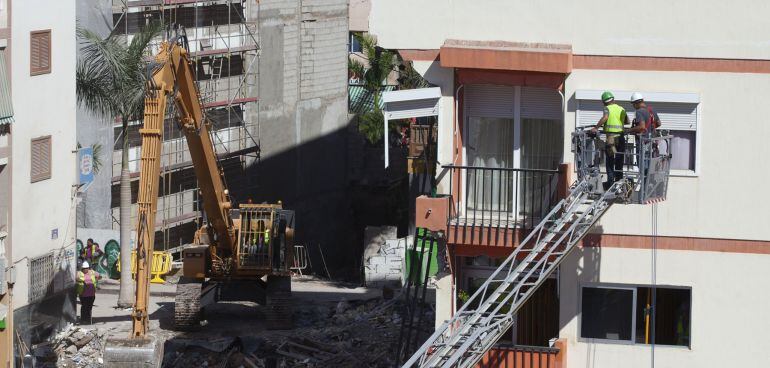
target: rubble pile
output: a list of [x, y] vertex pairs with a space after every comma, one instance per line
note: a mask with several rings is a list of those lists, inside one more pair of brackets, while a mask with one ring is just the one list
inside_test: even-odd
[[[262, 331], [257, 336], [191, 340], [177, 339], [167, 342], [163, 367], [229, 367], [258, 368], [275, 367], [279, 368], [298, 367], [306, 368], [325, 367], [393, 367], [402, 318], [400, 300], [373, 299], [368, 301], [343, 301], [330, 306], [312, 305], [298, 307], [294, 314], [296, 329], [285, 331]], [[432, 310], [426, 308], [426, 321], [432, 321]]]
[[105, 338], [103, 332], [97, 329], [95, 330], [72, 326], [71, 325], [55, 336], [52, 341], [36, 345], [32, 349], [32, 353], [35, 367], [84, 368], [99, 367], [103, 367], [103, 347]]

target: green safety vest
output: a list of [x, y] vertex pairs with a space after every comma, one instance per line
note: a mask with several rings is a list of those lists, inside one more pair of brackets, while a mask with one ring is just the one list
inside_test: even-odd
[[[86, 274], [81, 271], [77, 272], [76, 289], [77, 295], [81, 295], [84, 292], [85, 288], [85, 275]], [[91, 281], [91, 285], [92, 283], [95, 289], [98, 281], [96, 277], [95, 272], [91, 271], [89, 274]]]
[[626, 113], [625, 109], [614, 103], [613, 103], [606, 106], [609, 112], [609, 116], [604, 126], [604, 133], [623, 133], [623, 124], [626, 119]]

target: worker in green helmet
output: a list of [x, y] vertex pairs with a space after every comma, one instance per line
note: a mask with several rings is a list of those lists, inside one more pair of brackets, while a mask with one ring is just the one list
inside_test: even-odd
[[607, 181], [604, 184], [606, 190], [616, 181], [622, 179], [623, 175], [623, 170], [625, 146], [624, 126], [630, 124], [625, 109], [615, 103], [614, 95], [610, 91], [606, 91], [601, 95], [601, 99], [604, 105], [603, 116], [592, 130], [594, 133], [601, 129], [605, 135], [605, 157], [607, 177]]

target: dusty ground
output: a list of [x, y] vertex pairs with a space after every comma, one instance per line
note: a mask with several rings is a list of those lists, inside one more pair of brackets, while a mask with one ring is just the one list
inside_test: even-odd
[[[383, 300], [381, 289], [374, 289], [310, 278], [294, 278], [292, 282], [295, 329], [283, 331], [268, 331], [265, 327], [262, 306], [248, 302], [224, 302], [207, 307], [205, 311], [206, 321], [201, 329], [193, 332], [177, 332], [172, 330], [175, 286], [172, 282], [151, 285], [150, 311], [150, 333], [165, 341], [164, 367], [365, 367], [392, 366], [401, 322], [399, 299]], [[94, 350], [99, 350], [98, 340], [102, 341], [109, 337], [128, 337], [130, 330], [130, 309], [116, 309], [119, 283], [109, 280], [104, 282], [97, 296], [93, 312], [93, 325], [80, 326], [81, 330], [99, 337], [91, 344]], [[98, 354], [91, 353], [84, 358], [79, 355], [73, 360], [71, 354], [59, 359], [59, 366], [98, 367], [103, 365]]]

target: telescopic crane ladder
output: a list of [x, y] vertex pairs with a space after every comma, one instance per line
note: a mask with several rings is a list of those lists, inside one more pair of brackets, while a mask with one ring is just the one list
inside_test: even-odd
[[626, 153], [626, 163], [647, 169], [626, 171], [624, 178], [614, 183], [605, 191], [601, 192], [601, 176], [598, 167], [600, 153], [598, 140], [585, 131], [579, 131], [573, 134], [573, 149], [579, 179], [571, 186], [569, 195], [560, 201], [513, 251], [453, 317], [440, 326], [403, 366], [406, 367], [473, 367], [500, 338], [513, 326], [515, 314], [610, 207], [615, 202], [646, 203], [665, 199], [671, 155], [667, 153], [671, 137], [665, 134], [655, 138], [641, 139], [645, 154], [635, 154], [633, 149]]

